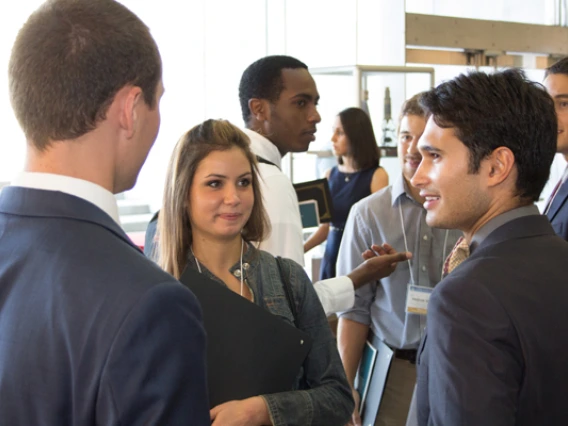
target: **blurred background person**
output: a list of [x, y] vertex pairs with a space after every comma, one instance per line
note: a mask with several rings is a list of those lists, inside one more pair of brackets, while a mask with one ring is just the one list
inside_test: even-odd
[[[401, 169], [393, 184], [355, 204], [349, 216], [345, 229], [345, 237], [338, 256], [337, 269], [338, 275], [357, 267], [362, 261], [360, 254], [375, 244], [389, 243], [397, 250], [413, 251], [412, 259], [402, 264], [389, 276], [360, 287], [356, 292], [354, 308], [339, 314], [338, 337], [338, 346], [350, 385], [354, 386], [354, 381], [366, 341], [378, 348], [381, 342], [393, 349], [393, 357], [376, 419], [365, 419], [366, 424], [405, 426], [416, 379], [415, 359], [426, 322], [425, 315], [407, 312], [407, 296], [410, 290], [408, 283], [431, 289], [440, 281], [444, 261], [460, 235], [460, 231], [434, 229], [426, 224], [426, 211], [423, 206], [425, 200], [410, 182], [423, 158], [417, 150], [417, 144], [424, 131], [426, 123], [426, 113], [419, 103], [420, 93], [403, 103], [399, 118], [397, 151]], [[353, 414], [352, 424], [361, 425], [357, 406]], [[371, 380], [369, 387], [383, 386]], [[358, 404], [359, 396], [357, 390], [352, 391]]]
[[304, 252], [308, 251], [327, 240], [320, 270], [320, 280], [336, 277], [335, 266], [345, 224], [350, 210], [353, 204], [388, 185], [388, 176], [384, 168], [380, 167], [380, 154], [375, 137], [371, 121], [366, 112], [359, 108], [347, 108], [339, 113], [334, 124], [332, 140], [334, 153], [338, 160], [338, 165], [328, 170], [324, 175], [328, 180], [333, 203], [333, 211], [331, 223], [322, 224], [317, 230], [304, 244]]

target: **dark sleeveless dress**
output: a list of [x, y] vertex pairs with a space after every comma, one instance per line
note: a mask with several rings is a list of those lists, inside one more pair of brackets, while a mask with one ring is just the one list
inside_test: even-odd
[[345, 224], [347, 220], [348, 214], [353, 204], [371, 194], [370, 187], [373, 175], [378, 167], [373, 167], [353, 173], [341, 173], [336, 166], [332, 168], [328, 181], [333, 204], [333, 220], [331, 222], [320, 270], [320, 279], [332, 278], [336, 276], [336, 262]]

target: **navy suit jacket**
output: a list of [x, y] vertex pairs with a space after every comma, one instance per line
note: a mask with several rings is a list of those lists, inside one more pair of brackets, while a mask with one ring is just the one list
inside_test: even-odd
[[547, 215], [556, 233], [565, 240], [568, 241], [568, 179], [559, 189], [547, 213]]
[[103, 211], [85, 200], [60, 192], [6, 186], [0, 194], [0, 425], [210, 425], [206, 384], [205, 339], [200, 306], [192, 293], [150, 261], [135, 247], [117, 224]]
[[566, 403], [568, 399], [568, 308], [568, 281], [566, 270], [568, 259], [568, 243], [556, 235], [545, 216], [533, 215], [515, 219], [494, 230], [477, 248], [470, 257], [459, 266], [435, 288], [429, 302], [426, 334], [419, 350], [417, 388], [418, 420], [420, 425], [500, 426], [504, 425], [531, 426], [537, 425], [566, 426]]

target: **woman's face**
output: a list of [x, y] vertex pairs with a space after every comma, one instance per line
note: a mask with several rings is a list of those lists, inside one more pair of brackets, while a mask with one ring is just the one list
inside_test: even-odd
[[336, 156], [344, 156], [348, 155], [349, 151], [349, 142], [348, 138], [345, 133], [339, 116], [337, 116], [334, 123], [333, 130], [332, 140], [333, 144], [333, 151]]
[[251, 166], [246, 156], [240, 149], [236, 147], [225, 151], [213, 151], [200, 162], [197, 168], [190, 188], [189, 199], [189, 216], [192, 230], [193, 238], [222, 239], [230, 240], [239, 234], [249, 219], [254, 203]]

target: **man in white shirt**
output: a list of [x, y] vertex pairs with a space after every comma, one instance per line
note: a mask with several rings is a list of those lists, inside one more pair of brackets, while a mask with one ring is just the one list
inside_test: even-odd
[[0, 424], [107, 425], [129, 424], [210, 425], [206, 378], [205, 353], [206, 343], [199, 304], [191, 292], [149, 260], [130, 241], [118, 223], [118, 211], [114, 194], [131, 188], [157, 135], [160, 121], [159, 104], [163, 91], [161, 80], [162, 66], [159, 51], [145, 24], [120, 3], [106, 0], [51, 0], [34, 12], [19, 32], [12, 50], [9, 68], [10, 95], [15, 114], [27, 139], [25, 171], [0, 193]]
[[[310, 143], [315, 140], [316, 126], [321, 120], [317, 107], [319, 96], [316, 85], [305, 64], [293, 57], [278, 55], [264, 57], [251, 64], [243, 73], [239, 87], [239, 96], [246, 134], [250, 137], [252, 151], [258, 156], [261, 179], [261, 189], [272, 230], [271, 235], [260, 244], [260, 248], [278, 256], [289, 258], [303, 265], [304, 259], [302, 226], [297, 196], [290, 179], [281, 170], [281, 159], [286, 153], [307, 151]], [[407, 259], [407, 254], [390, 251], [383, 256], [369, 259], [349, 275], [326, 280], [315, 283], [315, 288], [327, 315], [354, 306], [354, 289], [367, 282], [385, 277], [394, 270], [396, 262]]]
[[316, 85], [305, 64], [294, 58], [287, 56], [267, 56], [256, 61], [244, 71], [239, 88], [239, 95], [246, 133], [251, 140], [251, 148], [259, 158], [259, 168], [261, 176], [261, 188], [272, 229], [271, 235], [261, 243], [260, 248], [277, 255], [292, 259], [303, 265], [304, 261], [302, 226], [296, 193], [289, 178], [281, 171], [281, 159], [286, 153], [307, 151], [311, 142], [315, 140], [316, 125], [321, 121], [317, 108], [319, 97]]

